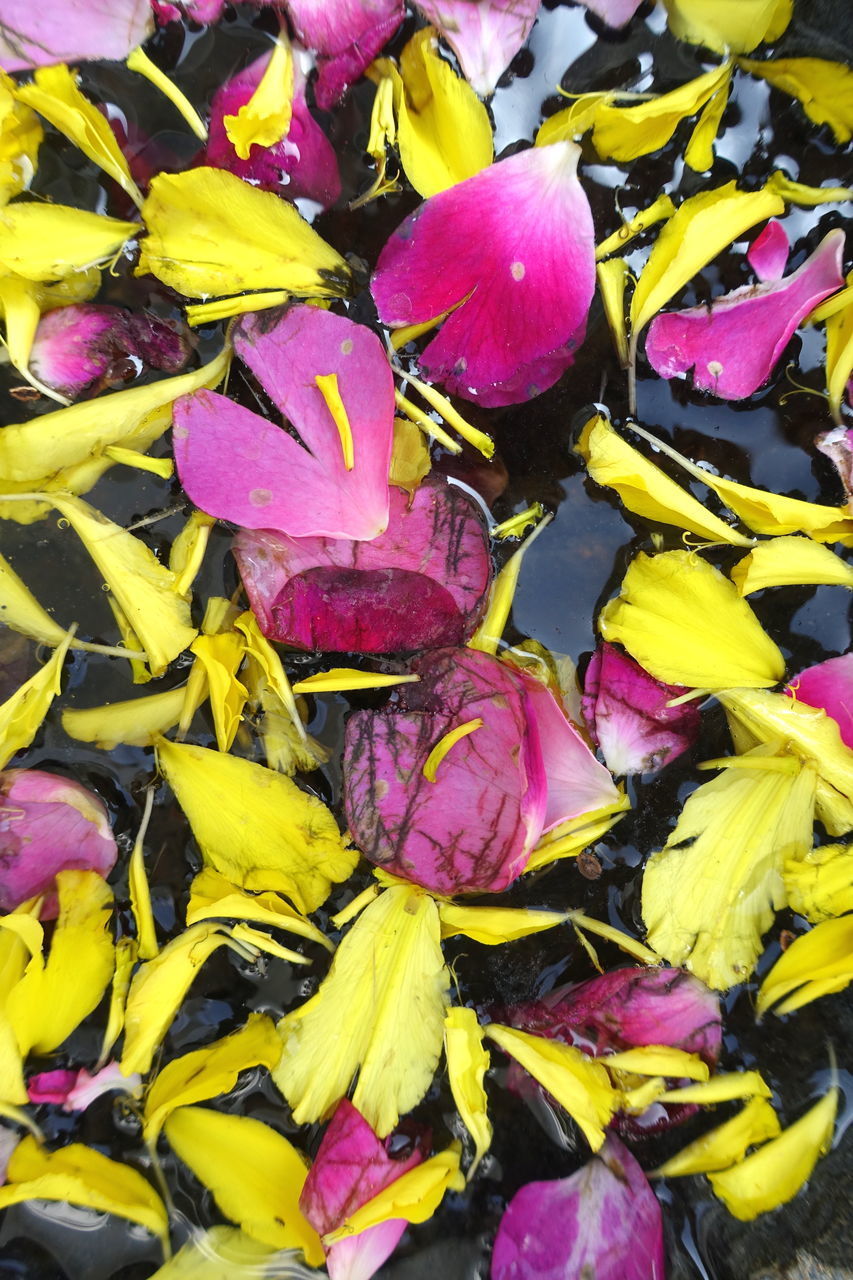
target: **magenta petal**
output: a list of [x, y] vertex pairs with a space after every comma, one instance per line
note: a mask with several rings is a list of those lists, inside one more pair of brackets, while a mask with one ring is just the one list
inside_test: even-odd
[[640, 6], [643, 0], [580, 0], [586, 8], [597, 16], [611, 28], [621, 28], [627, 24]]
[[30, 1102], [34, 1104], [49, 1104], [60, 1105], [65, 1103], [71, 1091], [77, 1083], [78, 1071], [69, 1069], [58, 1069], [32, 1075], [27, 1082], [27, 1091]]
[[631, 657], [610, 644], [602, 642], [596, 650], [585, 673], [582, 709], [590, 734], [599, 746], [609, 769], [616, 775], [656, 772], [691, 746], [697, 739], [701, 724], [701, 714], [696, 702], [688, 702], [676, 707], [667, 706], [668, 702], [686, 692], [683, 688], [658, 681]]
[[489, 405], [521, 402], [546, 389], [558, 378], [582, 340], [595, 281], [593, 224], [589, 204], [576, 175], [579, 148], [569, 141], [521, 152], [426, 200], [397, 229], [382, 250], [371, 286], [381, 320], [392, 327], [424, 322], [451, 311], [420, 359], [427, 376], [463, 397]]
[[67, 62], [87, 60], [124, 60], [134, 47], [145, 39], [152, 29], [150, 0], [45, 0], [37, 5], [25, 0], [3, 0], [0, 22], [0, 67], [7, 71], [15, 71]]
[[492, 1256], [491, 1280], [621, 1280], [664, 1280], [663, 1234], [661, 1208], [639, 1165], [622, 1144], [610, 1134], [601, 1150], [582, 1168], [566, 1179], [526, 1184], [514, 1195], [499, 1225]]
[[667, 380], [693, 370], [694, 385], [723, 399], [743, 399], [765, 384], [796, 328], [816, 305], [844, 284], [841, 267], [845, 233], [833, 229], [797, 271], [780, 280], [744, 287], [715, 300], [710, 307], [701, 306], [657, 316], [650, 326], [645, 351], [654, 370]]
[[[43, 771], [13, 769], [0, 774], [0, 911], [11, 911], [27, 899], [50, 890], [57, 872], [70, 869], [91, 869], [105, 877], [116, 863], [117, 851], [106, 810], [98, 798], [78, 783]], [[54, 918], [57, 910], [55, 895], [51, 893], [43, 906], [41, 918]]]
[[329, 109], [335, 105], [379, 53], [401, 25], [404, 17], [404, 0], [286, 0], [286, 7], [300, 42], [318, 53], [318, 77], [315, 88], [315, 98], [320, 109]]
[[782, 278], [790, 250], [788, 237], [782, 225], [776, 219], [771, 219], [752, 243], [747, 252], [747, 259], [754, 273], [760, 281], [774, 281]]
[[[844, 487], [849, 510], [853, 513], [853, 428], [846, 428], [839, 426], [819, 436], [816, 442], [816, 448], [834, 463]], [[848, 401], [853, 405], [853, 380], [852, 378], [847, 390]]]
[[853, 652], [824, 661], [801, 672], [783, 691], [807, 705], [825, 710], [838, 724], [842, 740], [848, 747], [853, 748]]
[[313, 538], [287, 538], [266, 531], [238, 533], [233, 550], [252, 606], [266, 636], [294, 647], [321, 651], [389, 653], [462, 644], [471, 636], [484, 609], [491, 579], [491, 564], [487, 531], [479, 507], [462, 489], [432, 476], [416, 492], [413, 499], [396, 487], [391, 489], [388, 529], [370, 542]]
[[[393, 439], [394, 391], [391, 370], [380, 341], [372, 331], [330, 311], [297, 304], [270, 325], [270, 316], [245, 318], [235, 331], [234, 350], [247, 364], [302, 442], [271, 422], [216, 393], [204, 390], [178, 399], [174, 411], [174, 452], [181, 482], [194, 503], [208, 513], [251, 529], [270, 529], [295, 537], [373, 538], [387, 527], [389, 507], [388, 473]], [[335, 373], [353, 437], [354, 467], [347, 471], [338, 429], [314, 376]]]
[[[369, 861], [440, 894], [502, 890], [520, 875], [542, 830], [546, 802], [544, 769], [530, 700], [524, 683], [504, 664], [479, 650], [445, 649], [426, 654], [411, 663], [421, 683], [402, 686], [396, 704], [379, 711], [351, 712], [346, 725], [343, 762], [345, 815], [353, 838]], [[425, 778], [423, 768], [432, 749], [451, 730], [480, 717], [484, 725], [455, 743], [441, 763], [434, 783]]]
[[448, 43], [458, 58], [464, 76], [479, 95], [486, 98], [493, 92], [499, 78], [527, 39], [539, 9], [539, 0], [417, 0], [417, 7]]
[[160, 25], [173, 21], [178, 21], [184, 16], [200, 24], [209, 24], [217, 22], [221, 16], [227, 0], [183, 0], [179, 4], [166, 3], [161, 0], [151, 0], [156, 20]]

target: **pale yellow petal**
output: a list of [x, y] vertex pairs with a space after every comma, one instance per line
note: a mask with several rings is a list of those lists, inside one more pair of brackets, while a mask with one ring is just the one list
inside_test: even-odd
[[463, 1123], [475, 1144], [474, 1158], [467, 1171], [467, 1181], [471, 1179], [491, 1144], [493, 1130], [488, 1115], [488, 1102], [483, 1082], [490, 1063], [489, 1055], [483, 1044], [483, 1033], [473, 1009], [455, 1005], [447, 1011], [444, 1029], [444, 1040], [448, 1077], [453, 1098]]
[[248, 102], [243, 105], [235, 115], [224, 115], [223, 122], [226, 133], [239, 158], [245, 160], [250, 157], [252, 145], [268, 148], [287, 136], [291, 123], [294, 81], [293, 54], [286, 31], [282, 29], [274, 43], [270, 59], [261, 79]]
[[833, 844], [814, 848], [801, 860], [791, 860], [784, 867], [783, 874], [789, 908], [815, 923], [853, 911], [853, 844]]
[[439, 905], [442, 938], [457, 936], [461, 934], [485, 945], [499, 945], [549, 929], [565, 923], [569, 917], [565, 912], [532, 909], [483, 906], [470, 906], [458, 903], [441, 901]]
[[113, 750], [117, 745], [150, 746], [160, 736], [175, 726], [179, 721], [184, 703], [185, 685], [172, 690], [87, 709], [64, 709], [62, 713], [62, 725], [68, 735], [80, 741], [91, 742], [106, 750]]
[[793, 9], [793, 0], [664, 0], [671, 32], [681, 40], [703, 44], [719, 52], [749, 52], [762, 42], [776, 40], [789, 25]]
[[764, 80], [772, 86], [798, 99], [810, 120], [819, 125], [828, 124], [839, 144], [847, 144], [853, 136], [853, 71], [846, 64], [813, 57], [797, 58], [777, 58], [770, 60], [758, 60], [740, 59], [739, 66], [751, 74]]

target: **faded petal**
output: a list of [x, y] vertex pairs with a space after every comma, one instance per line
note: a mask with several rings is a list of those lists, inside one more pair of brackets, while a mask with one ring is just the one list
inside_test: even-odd
[[403, 21], [404, 7], [402, 0], [286, 0], [286, 7], [299, 40], [318, 54], [318, 76], [315, 88], [316, 102], [321, 109], [329, 109], [337, 103], [394, 34]]
[[86, 60], [121, 60], [151, 32], [150, 0], [50, 0], [35, 6], [24, 0], [4, 0], [0, 38], [0, 66], [8, 71]]
[[473, 632], [485, 606], [492, 574], [486, 528], [478, 507], [461, 488], [432, 477], [423, 483], [410, 502], [404, 491], [392, 487], [387, 531], [368, 541], [321, 538], [288, 538], [266, 531], [237, 533], [234, 550], [250, 602], [265, 634], [276, 641], [309, 650], [385, 653], [464, 643]]
[[489, 407], [523, 401], [547, 389], [567, 367], [582, 340], [595, 283], [593, 226], [589, 205], [576, 174], [579, 147], [568, 141], [519, 153], [428, 199], [399, 227], [383, 248], [371, 286], [381, 320], [392, 327], [423, 323], [450, 311], [437, 336], [427, 346], [419, 362], [429, 379], [442, 383], [449, 391]]
[[[835, 465], [845, 489], [849, 510], [853, 513], [853, 429], [839, 426], [817, 438], [816, 447]], [[853, 405], [853, 380], [848, 387], [848, 401]]]
[[539, 0], [466, 0], [418, 0], [417, 6], [452, 48], [467, 80], [482, 98], [492, 94], [499, 78], [527, 39], [539, 9]]
[[803, 671], [786, 687], [785, 692], [810, 706], [825, 710], [838, 724], [842, 741], [849, 747], [853, 749], [853, 651], [844, 655], [824, 661]]

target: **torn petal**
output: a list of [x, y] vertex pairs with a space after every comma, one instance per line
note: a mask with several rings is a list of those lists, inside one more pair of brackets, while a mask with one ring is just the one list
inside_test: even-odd
[[468, 83], [483, 99], [492, 94], [500, 77], [529, 36], [539, 8], [539, 0], [466, 0], [418, 0], [417, 7], [453, 49]]
[[813, 707], [822, 709], [837, 722], [842, 740], [848, 747], [853, 748], [853, 651], [841, 656], [824, 661], [801, 672], [784, 690], [790, 696]]

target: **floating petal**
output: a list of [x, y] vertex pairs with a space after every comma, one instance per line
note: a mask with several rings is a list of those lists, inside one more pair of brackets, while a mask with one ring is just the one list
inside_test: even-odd
[[782, 224], [775, 219], [771, 219], [750, 245], [746, 255], [752, 269], [759, 280], [763, 282], [781, 280], [791, 250], [787, 234]]
[[445, 1020], [444, 1037], [448, 1076], [452, 1094], [461, 1118], [475, 1145], [474, 1158], [467, 1171], [467, 1181], [471, 1179], [491, 1144], [493, 1130], [488, 1115], [488, 1103], [483, 1081], [490, 1064], [489, 1054], [483, 1045], [483, 1033], [473, 1009], [456, 1006], [448, 1010]]
[[0, 266], [30, 281], [45, 282], [69, 276], [93, 264], [107, 261], [127, 240], [139, 232], [138, 224], [118, 220], [70, 207], [35, 201], [13, 203], [0, 210]]
[[537, 15], [539, 7], [538, 0], [447, 0], [418, 0], [417, 7], [436, 28], [456, 54], [465, 77], [476, 93], [485, 98], [493, 93], [500, 77], [527, 39]]
[[65, 62], [88, 60], [123, 60], [133, 47], [142, 42], [153, 29], [149, 0], [60, 0], [56, 0], [34, 7], [25, 0], [4, 0], [2, 24], [0, 28], [0, 65], [10, 72]]
[[807, 705], [822, 709], [838, 723], [841, 738], [847, 747], [853, 749], [853, 651], [838, 657], [826, 660], [799, 673], [786, 688], [785, 692]]
[[593, 142], [599, 157], [625, 162], [660, 149], [668, 142], [682, 120], [695, 114], [718, 93], [727, 96], [732, 64], [726, 62], [676, 89], [633, 106], [619, 106], [605, 100], [598, 105], [593, 116]]
[[769, 587], [818, 584], [841, 585], [853, 589], [853, 567], [827, 547], [805, 537], [793, 536], [779, 536], [759, 544], [733, 568], [730, 575], [742, 597]]
[[739, 65], [744, 70], [799, 100], [807, 116], [817, 125], [828, 124], [839, 144], [847, 144], [853, 136], [853, 71], [844, 63], [815, 58], [780, 58], [767, 61], [741, 59]]
[[756, 1010], [759, 1017], [772, 1008], [777, 1015], [791, 1013], [822, 996], [844, 990], [853, 980], [853, 916], [846, 915], [819, 923], [807, 933], [797, 937], [782, 954], [765, 977], [758, 992]]
[[30, 745], [44, 718], [54, 698], [61, 690], [61, 675], [64, 661], [73, 635], [69, 631], [64, 642], [58, 645], [50, 658], [31, 678], [23, 683], [0, 707], [0, 768], [4, 768], [16, 752]]
[[749, 52], [763, 41], [774, 41], [780, 37], [790, 23], [794, 0], [664, 0], [671, 32], [680, 40], [703, 44], [718, 52]]
[[287, 0], [287, 10], [299, 39], [304, 45], [318, 53], [319, 74], [315, 87], [316, 104], [325, 111], [336, 105], [403, 23], [404, 11], [402, 0]]
[[271, 892], [256, 894], [245, 893], [212, 868], [206, 868], [192, 880], [185, 921], [190, 925], [202, 920], [217, 919], [251, 921], [296, 934], [331, 950], [333, 946], [321, 931], [277, 894]]
[[749, 1147], [779, 1136], [781, 1129], [776, 1113], [764, 1097], [755, 1097], [749, 1101], [737, 1115], [689, 1144], [655, 1170], [655, 1176], [677, 1177], [713, 1172], [729, 1168], [743, 1159]]
[[36, 167], [38, 150], [43, 137], [43, 131], [35, 113], [16, 98], [17, 86], [11, 78], [0, 70], [0, 208], [27, 187]]
[[783, 871], [788, 904], [792, 910], [813, 922], [817, 922], [853, 911], [853, 844], [835, 844], [816, 847], [806, 854], [805, 859], [788, 861]]
[[549, 929], [566, 922], [569, 917], [566, 912], [550, 911], [531, 908], [516, 908], [463, 905], [451, 902], [439, 902], [442, 939], [461, 934], [485, 945], [499, 945]]

